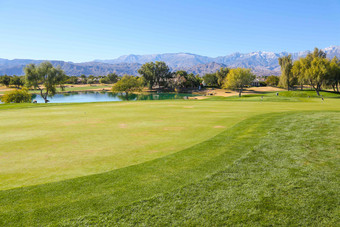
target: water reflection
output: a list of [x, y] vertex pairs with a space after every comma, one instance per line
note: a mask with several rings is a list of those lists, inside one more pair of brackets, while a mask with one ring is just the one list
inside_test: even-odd
[[[49, 98], [50, 103], [61, 103], [84, 102], [94, 102], [117, 101], [131, 101], [152, 100], [160, 100], [179, 99], [183, 99], [187, 97], [195, 96], [191, 94], [171, 93], [154, 93], [132, 94], [117, 93], [98, 91], [87, 91], [85, 92], [76, 92], [60, 93], [53, 96]], [[32, 100], [36, 100], [39, 103], [44, 103], [44, 101], [40, 95], [35, 94], [32, 96]]]

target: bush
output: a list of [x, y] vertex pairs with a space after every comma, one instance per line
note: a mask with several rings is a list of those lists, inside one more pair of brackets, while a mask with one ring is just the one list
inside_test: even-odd
[[139, 78], [131, 75], [124, 75], [123, 78], [113, 85], [112, 90], [112, 92], [123, 92], [127, 95], [129, 93], [137, 91], [137, 92], [142, 91], [144, 83], [144, 82], [143, 78]]
[[25, 88], [21, 89], [23, 90], [14, 90], [7, 93], [5, 93], [5, 95], [1, 97], [1, 101], [5, 103], [30, 103], [31, 101], [31, 94], [29, 94], [27, 89]]

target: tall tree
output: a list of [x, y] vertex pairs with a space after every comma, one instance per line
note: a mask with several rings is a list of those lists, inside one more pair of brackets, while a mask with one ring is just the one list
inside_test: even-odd
[[239, 94], [239, 97], [241, 97], [241, 94], [245, 85], [249, 85], [256, 77], [251, 71], [250, 69], [240, 68], [234, 68], [236, 69], [231, 69], [224, 81], [224, 87], [229, 89], [238, 90]]
[[336, 87], [336, 91], [339, 92], [340, 74], [340, 61], [336, 56], [331, 60], [330, 65], [330, 83], [333, 88], [334, 92]]
[[293, 64], [292, 63], [292, 59], [291, 55], [287, 55], [289, 56], [284, 56], [279, 58], [278, 60], [281, 67], [281, 73], [280, 82], [282, 86], [287, 87], [288, 91], [289, 91], [291, 84], [292, 76], [292, 72], [291, 72]]
[[33, 87], [36, 89], [40, 90], [41, 96], [44, 100], [46, 104], [48, 101], [47, 97], [55, 95], [57, 90], [56, 87], [58, 85], [62, 87], [65, 82], [66, 77], [63, 70], [59, 67], [55, 68], [50, 62], [44, 62], [39, 65], [31, 64], [27, 65], [24, 69], [25, 73], [25, 80], [28, 87]]
[[325, 82], [326, 84], [327, 80], [330, 76], [330, 62], [327, 58], [326, 60], [326, 55], [324, 51], [317, 49], [319, 48], [315, 48], [313, 52], [314, 53], [310, 53], [304, 58], [300, 58], [299, 60], [300, 64], [299, 75], [300, 80], [304, 80], [310, 84], [316, 92], [319, 97], [320, 94], [321, 87]]
[[155, 63], [153, 62], [149, 62], [144, 64], [143, 64], [139, 70], [138, 71], [139, 74], [143, 77], [149, 88], [150, 90], [154, 86], [156, 79], [156, 70]]
[[138, 72], [144, 79], [148, 85], [151, 90], [155, 84], [159, 86], [161, 85], [161, 82], [165, 82], [170, 79], [173, 75], [168, 67], [165, 62], [159, 61], [154, 62], [149, 62], [142, 65]]
[[156, 81], [159, 87], [162, 85], [164, 86], [169, 79], [172, 78], [173, 74], [171, 73], [170, 69], [166, 64], [165, 62], [161, 61], [156, 61], [155, 64], [155, 71]]
[[217, 82], [219, 87], [221, 87], [225, 78], [226, 78], [228, 73], [229, 73], [230, 69], [227, 67], [221, 67], [220, 69], [216, 71]]
[[293, 77], [296, 78], [301, 87], [301, 90], [303, 90], [303, 86], [306, 82], [306, 79], [304, 74], [303, 65], [303, 59], [299, 59], [293, 63], [292, 72]]
[[314, 57], [314, 58], [311, 62], [311, 66], [308, 70], [307, 68], [307, 78], [309, 79], [310, 83], [315, 90], [318, 96], [320, 96], [320, 92], [322, 84], [326, 81], [326, 79], [329, 74], [329, 60], [325, 58], [321, 57]]

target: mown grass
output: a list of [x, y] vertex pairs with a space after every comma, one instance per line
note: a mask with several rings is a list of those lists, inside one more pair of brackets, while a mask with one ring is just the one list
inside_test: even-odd
[[0, 154], [1, 158], [0, 173], [0, 189], [7, 189], [51, 182], [113, 170], [155, 159], [174, 153], [211, 138], [226, 129], [247, 118], [260, 114], [297, 110], [334, 110], [339, 109], [338, 100], [334, 99], [323, 102], [316, 99], [311, 102], [232, 102], [184, 100], [100, 103], [70, 104], [46, 104], [0, 105]]
[[[235, 197], [232, 193], [227, 199], [233, 198], [234, 202], [246, 200], [262, 193], [271, 193], [266, 191], [268, 184], [276, 184], [271, 180], [279, 178], [281, 183], [286, 181], [290, 177], [292, 182], [300, 182], [294, 175], [288, 175], [281, 179], [286, 170], [299, 171], [303, 161], [311, 162], [310, 157], [319, 159], [322, 165], [317, 165], [318, 171], [322, 170], [337, 179], [339, 159], [335, 159], [339, 148], [339, 143], [336, 139], [339, 134], [339, 112], [321, 113], [286, 113], [258, 116], [243, 121], [215, 137], [209, 140], [178, 153], [138, 165], [117, 170], [106, 173], [43, 185], [3, 191], [0, 192], [1, 209], [0, 224], [5, 225], [36, 225], [57, 224], [61, 222], [65, 224], [101, 224], [120, 221], [124, 224], [142, 223], [149, 224], [148, 221], [165, 224], [175, 222], [191, 223], [180, 217], [188, 212], [181, 212], [180, 208], [189, 209], [190, 219], [201, 220], [200, 215], [190, 209], [194, 207], [199, 210], [207, 208], [207, 204], [198, 204], [201, 200], [211, 204], [215, 207], [211, 211], [222, 210], [218, 213], [204, 216], [208, 219], [201, 223], [211, 224], [223, 222], [215, 222], [219, 217], [223, 221], [228, 215], [222, 213], [223, 209], [229, 209], [233, 215], [242, 215], [235, 212], [235, 203], [228, 208], [227, 203], [223, 206], [214, 199], [209, 199], [209, 195], [213, 197], [216, 193], [212, 190], [199, 187], [212, 187], [206, 182], [215, 177], [214, 173], [225, 169], [243, 156], [253, 161], [252, 166], [247, 163], [242, 167], [232, 165], [234, 176], [225, 178], [217, 184], [226, 188], [239, 197]], [[165, 193], [179, 187], [191, 183], [195, 183], [186, 190], [185, 196], [177, 199], [184, 199], [188, 192], [192, 191], [196, 193], [183, 203], [170, 204], [177, 195], [166, 194], [159, 196], [167, 198], [164, 202], [164, 207], [172, 207], [170, 212], [162, 207], [161, 203], [154, 207], [159, 201], [148, 200], [141, 202], [140, 207], [135, 208], [136, 204], [128, 205], [134, 201], [146, 199], [160, 193]], [[324, 193], [322, 198], [334, 206], [335, 200]], [[323, 152], [321, 157], [314, 157], [315, 150], [319, 153], [324, 150], [330, 149], [328, 153]], [[303, 170], [303, 179], [309, 179], [311, 172]], [[277, 164], [280, 168], [270, 176], [272, 166], [277, 168]], [[298, 160], [295, 164], [284, 163], [285, 159], [293, 161]], [[270, 153], [265, 156], [258, 156], [264, 150]], [[236, 207], [240, 211], [246, 208], [244, 203], [242, 207]], [[236, 223], [240, 221], [239, 217], [232, 220]], [[335, 187], [340, 184], [329, 181]], [[256, 209], [249, 204], [248, 210]], [[199, 195], [200, 190], [202, 194], [196, 199], [192, 198]], [[208, 178], [199, 183], [194, 184], [204, 178]], [[245, 189], [237, 186], [247, 185]], [[177, 216], [168, 216], [175, 212]], [[242, 181], [244, 175], [249, 177]], [[253, 173], [248, 176], [249, 169]], [[137, 212], [130, 214], [128, 210]], [[113, 213], [106, 211], [114, 209]], [[248, 215], [243, 217], [248, 221]], [[328, 156], [327, 160], [320, 159]], [[301, 157], [308, 158], [301, 161]], [[191, 200], [197, 204], [190, 204]], [[314, 199], [312, 194], [308, 197]], [[274, 188], [280, 188], [277, 184]], [[159, 209], [161, 213], [155, 212]], [[310, 200], [304, 203], [309, 204]], [[285, 198], [275, 198], [281, 200]]]
[[[270, 169], [263, 160], [270, 159], [275, 156], [283, 158], [282, 149], [287, 145], [287, 153], [299, 159], [303, 141], [307, 141], [306, 150], [315, 151], [330, 158], [317, 168], [337, 177], [339, 169], [338, 158], [339, 144], [336, 139], [339, 135], [338, 127], [340, 106], [338, 99], [330, 99], [321, 103], [317, 98], [307, 102], [237, 102], [184, 100], [82, 104], [0, 105], [1, 125], [6, 126], [0, 129], [2, 141], [12, 146], [3, 146], [6, 150], [1, 152], [0, 178], [5, 190], [0, 191], [0, 225], [7, 226], [66, 225], [115, 223], [126, 224], [149, 224], [153, 221], [160, 224], [170, 224], [177, 220], [179, 224], [191, 224], [192, 219], [202, 220], [202, 224], [239, 224], [250, 218], [240, 211], [248, 207], [250, 211], [255, 209], [252, 204], [236, 206], [238, 200], [242, 201], [255, 195], [268, 192], [266, 187], [260, 187], [263, 179], [259, 176], [267, 176]], [[209, 196], [206, 189], [196, 191], [199, 201], [187, 194], [192, 203], [186, 201], [182, 203], [184, 197], [179, 194], [179, 208], [170, 202], [174, 199], [165, 199], [164, 207], [160, 204], [158, 214], [154, 199], [172, 197], [178, 194], [177, 188], [187, 189], [194, 192], [193, 185], [202, 185], [230, 168], [235, 168], [236, 179], [255, 190], [239, 187], [228, 177], [217, 184], [224, 188], [229, 185], [230, 195], [239, 195], [235, 206], [224, 199], [225, 194], [221, 194], [221, 201], [225, 201], [225, 207]], [[242, 176], [248, 174], [244, 170], [247, 166], [235, 167], [234, 162], [238, 163], [251, 156], [258, 169], [252, 169], [255, 181], [241, 180]], [[34, 139], [41, 131], [65, 135], [71, 140], [53, 141], [54, 136], [45, 139], [52, 147]], [[89, 141], [83, 145], [99, 151], [88, 157], [86, 152], [71, 143], [75, 141]], [[41, 151], [32, 150], [23, 145], [17, 151], [16, 138], [26, 141], [27, 146], [34, 146]], [[224, 222], [227, 216], [225, 209], [235, 213], [234, 222]], [[325, 201], [330, 201], [326, 208], [330, 210], [329, 204], [334, 205], [333, 197], [327, 193], [322, 195]], [[259, 213], [251, 223], [268, 223]], [[328, 225], [335, 223], [334, 215], [328, 218], [322, 213], [322, 217]], [[257, 155], [256, 151], [262, 147], [269, 152], [266, 156]], [[90, 121], [79, 120], [85, 109]], [[291, 164], [275, 159], [287, 169], [291, 169]], [[207, 182], [206, 187], [212, 196], [216, 193]], [[309, 199], [304, 205], [311, 204], [314, 194], [309, 192]], [[130, 127], [124, 128], [119, 127], [123, 120]], [[280, 210], [290, 209], [291, 204], [288, 199], [287, 205]], [[169, 130], [169, 127], [185, 127], [181, 130]], [[305, 170], [303, 179], [309, 180], [310, 176]], [[191, 214], [181, 218], [180, 211]], [[320, 128], [320, 136], [315, 132], [315, 128]], [[201, 207], [207, 207], [207, 212], [200, 211]], [[327, 151], [328, 147], [335, 148], [331, 153]], [[125, 151], [115, 156], [118, 149]], [[297, 180], [295, 176], [291, 175], [290, 181]], [[154, 146], [164, 152], [155, 152]], [[280, 177], [283, 173], [279, 173], [271, 178]], [[14, 136], [18, 133], [30, 137]], [[109, 150], [101, 149], [111, 144]], [[91, 174], [94, 169], [100, 174]], [[66, 124], [75, 120], [77, 124]], [[33, 185], [28, 187], [14, 188], [26, 185]], [[285, 216], [281, 219], [287, 221], [289, 217]], [[312, 223], [308, 216], [306, 223]], [[298, 172], [301, 166], [295, 166]], [[216, 207], [207, 205], [216, 203]], [[150, 213], [142, 209], [149, 208]], [[146, 140], [149, 145], [142, 144]], [[122, 143], [117, 147], [117, 141]], [[117, 163], [123, 165], [117, 168]], [[198, 203], [202, 200], [208, 203]], [[214, 214], [220, 208], [220, 213]], [[320, 223], [319, 219], [313, 223]], [[282, 197], [276, 198], [283, 201]]]
[[[321, 91], [319, 97], [314, 90], [302, 90], [304, 91], [297, 90], [294, 91], [290, 91], [268, 92], [264, 92], [256, 94], [244, 94], [240, 97], [236, 96], [226, 97], [217, 96], [213, 96], [202, 100], [209, 101], [213, 100], [218, 101], [246, 101], [267, 102], [313, 102], [317, 101], [322, 102], [326, 101], [330, 99], [335, 99], [340, 98], [340, 94], [331, 92]], [[321, 99], [324, 98], [324, 100]], [[277, 95], [278, 92], [278, 97]]]
[[247, 154], [232, 164], [224, 170], [210, 176], [201, 181], [161, 195], [126, 206], [120, 207], [104, 213], [86, 216], [62, 222], [66, 225], [112, 225], [173, 226], [222, 226], [226, 225], [267, 226], [279, 225], [290, 226], [338, 226], [340, 222], [340, 160], [339, 156], [340, 146], [339, 138], [340, 134], [340, 117], [339, 112], [332, 113], [321, 112], [310, 114], [301, 113], [282, 116], [272, 120], [273, 126], [261, 136], [253, 138], [261, 140], [255, 147], [246, 147]]
[[[76, 217], [84, 214], [108, 210], [113, 207], [125, 205], [134, 201], [153, 196], [158, 193], [165, 192], [185, 184], [194, 182], [215, 172], [239, 158], [246, 151], [243, 148], [252, 143], [257, 143], [257, 140], [252, 140], [265, 118], [255, 118], [240, 123], [229, 130], [203, 143], [197, 145], [186, 150], [158, 159], [138, 165], [132, 166], [101, 174], [88, 176], [55, 183], [9, 190], [0, 192], [1, 208], [1, 216], [0, 220], [4, 220], [4, 224], [14, 224], [29, 225], [46, 224], [52, 222], [58, 222], [63, 219], [72, 217]], [[227, 152], [228, 159], [221, 159], [219, 156], [223, 154]], [[243, 143], [237, 143], [238, 138], [242, 139]]]
[[[212, 104], [204, 105], [191, 105], [185, 102], [151, 102], [136, 103], [126, 102], [79, 104], [48, 104], [0, 105], [1, 116], [0, 121], [0, 153], [2, 158], [0, 168], [0, 189], [6, 189], [49, 182], [117, 169], [126, 166], [139, 163], [173, 153], [200, 142], [217, 134], [233, 122], [220, 122], [223, 118], [232, 115], [223, 105], [213, 111], [209, 110]], [[21, 172], [24, 167], [25, 173]]]
[[279, 96], [289, 97], [293, 97], [318, 98], [322, 97], [331, 98], [340, 98], [340, 94], [338, 93], [323, 91], [320, 92], [320, 96], [318, 96], [316, 92], [313, 90], [303, 90], [297, 91], [298, 90], [294, 91], [283, 91], [279, 92]]

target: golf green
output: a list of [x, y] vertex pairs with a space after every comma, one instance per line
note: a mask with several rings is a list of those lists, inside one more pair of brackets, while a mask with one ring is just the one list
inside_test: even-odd
[[[268, 136], [273, 128], [277, 131], [275, 135], [285, 134], [286, 126], [294, 136], [294, 129], [299, 136], [306, 124], [298, 124], [309, 119], [320, 126], [320, 130], [327, 132], [339, 119], [340, 99], [330, 98], [325, 100], [302, 98], [289, 102], [286, 97], [282, 97], [282, 101], [262, 101], [250, 96], [249, 101], [245, 100], [183, 100], [128, 102], [105, 103], [20, 105], [0, 105], [0, 154], [1, 160], [0, 173], [0, 224], [39, 225], [64, 222], [74, 224], [78, 222], [76, 217], [90, 215], [97, 215], [120, 206], [125, 206], [135, 201], [149, 198], [204, 179], [227, 168], [254, 148], [268, 141]], [[338, 146], [332, 139], [323, 146]], [[313, 139], [322, 143], [317, 138], [317, 133], [313, 133]], [[338, 135], [339, 131], [335, 128], [334, 135]]]

